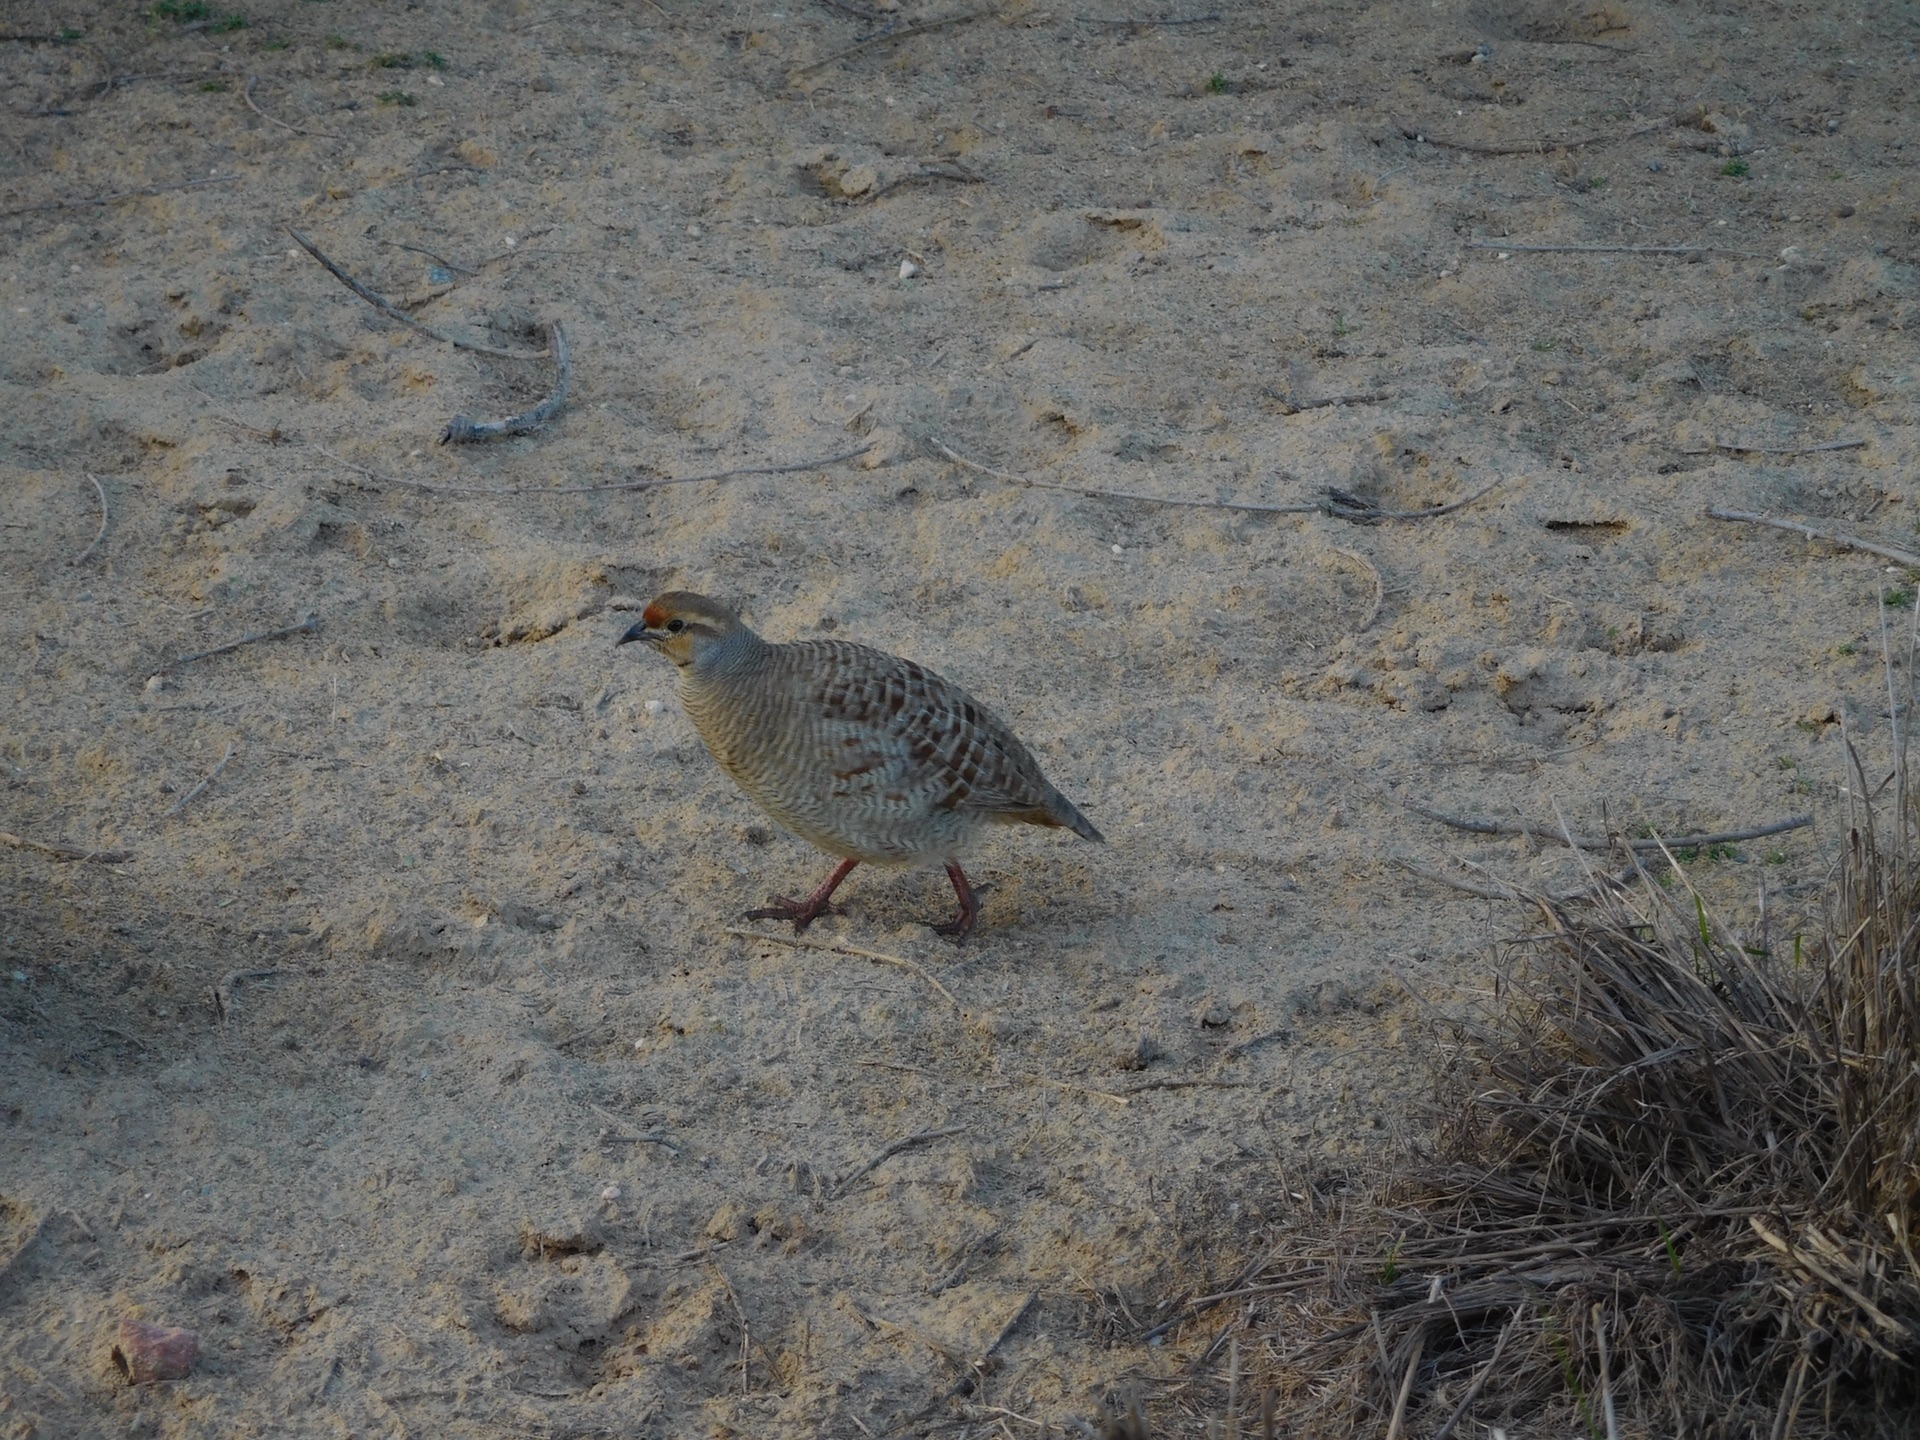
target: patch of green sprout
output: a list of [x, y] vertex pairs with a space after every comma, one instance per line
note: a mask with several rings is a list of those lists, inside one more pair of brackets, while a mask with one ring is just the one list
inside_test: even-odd
[[413, 107], [418, 105], [417, 97], [403, 91], [396, 89], [382, 92], [376, 97], [378, 102], [383, 105], [403, 107]]
[[1746, 178], [1750, 172], [1750, 166], [1747, 160], [1736, 157], [1727, 161], [1721, 168], [1720, 174], [1736, 178]]
[[1205, 86], [1206, 92], [1210, 94], [1224, 94], [1228, 92], [1230, 83], [1222, 70], [1216, 70], [1208, 79]]
[[223, 93], [230, 89], [229, 83], [224, 80], [208, 80], [201, 83], [198, 88], [203, 92], [210, 93]]

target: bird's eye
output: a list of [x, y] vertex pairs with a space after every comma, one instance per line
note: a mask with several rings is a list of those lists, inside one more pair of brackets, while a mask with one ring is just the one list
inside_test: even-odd
[[664, 628], [670, 634], [680, 634], [685, 628], [685, 621], [679, 618], [675, 618], [667, 622]]

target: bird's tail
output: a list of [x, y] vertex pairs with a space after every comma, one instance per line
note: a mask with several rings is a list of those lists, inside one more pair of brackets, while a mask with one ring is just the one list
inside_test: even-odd
[[1083, 838], [1096, 842], [1104, 842], [1104, 836], [1078, 809], [1074, 804], [1058, 791], [1053, 791], [1046, 808], [1050, 824], [1070, 829]]

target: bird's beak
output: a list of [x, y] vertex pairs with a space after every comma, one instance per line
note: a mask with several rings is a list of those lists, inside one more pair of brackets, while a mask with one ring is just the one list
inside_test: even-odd
[[616, 643], [616, 647], [635, 641], [641, 641], [657, 647], [660, 641], [660, 634], [649, 627], [643, 618], [629, 628]]

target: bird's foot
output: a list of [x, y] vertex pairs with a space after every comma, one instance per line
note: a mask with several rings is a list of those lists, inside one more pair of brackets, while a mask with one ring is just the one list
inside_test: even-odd
[[748, 911], [745, 918], [757, 920], [769, 919], [791, 921], [796, 934], [803, 933], [812, 922], [821, 915], [840, 913], [837, 907], [825, 900], [816, 901], [812, 896], [802, 901], [783, 896], [772, 896], [767, 906]]
[[934, 933], [951, 939], [957, 944], [964, 945], [968, 937], [973, 931], [977, 922], [977, 912], [964, 912], [953, 920], [942, 922], [922, 921]]
[[933, 931], [963, 945], [976, 926], [979, 916], [979, 909], [974, 888], [969, 883], [957, 861], [949, 860], [945, 867], [960, 904], [959, 914], [950, 922], [926, 922]]

